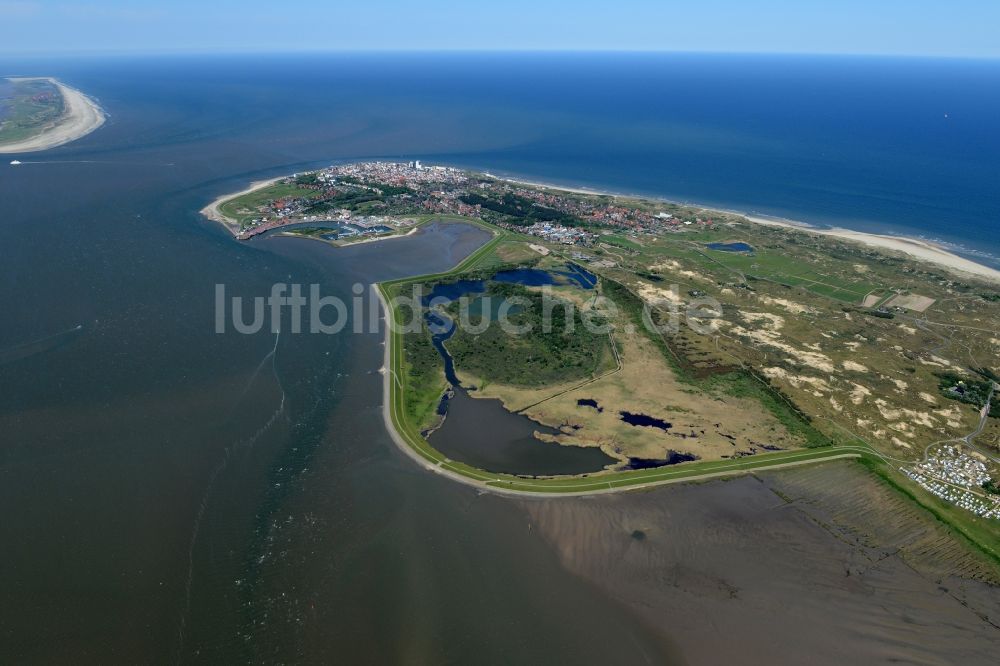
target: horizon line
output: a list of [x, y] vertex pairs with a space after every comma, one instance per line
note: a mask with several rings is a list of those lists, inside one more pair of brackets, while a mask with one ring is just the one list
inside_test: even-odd
[[441, 48], [386, 48], [308, 48], [263, 50], [235, 48], [229, 49], [160, 49], [144, 50], [122, 49], [95, 49], [52, 51], [0, 51], [0, 58], [11, 59], [24, 59], [72, 57], [199, 56], [238, 56], [343, 55], [414, 54], [438, 55], [461, 54], [494, 55], [665, 55], [807, 57], [830, 58], [874, 58], [895, 59], [1000, 61], [1000, 54], [989, 55], [856, 52], [800, 51], [745, 51], [591, 48], [570, 49], [558, 48], [526, 48], [522, 49], [449, 47]]

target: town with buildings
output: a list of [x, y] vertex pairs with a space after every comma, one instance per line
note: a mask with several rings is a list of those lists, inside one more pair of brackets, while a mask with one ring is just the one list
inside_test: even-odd
[[954, 445], [945, 445], [927, 456], [925, 460], [910, 468], [901, 468], [902, 472], [922, 487], [938, 497], [982, 517], [1000, 520], [1000, 495], [988, 493], [983, 488], [992, 482], [985, 463]]
[[680, 230], [691, 225], [713, 225], [714, 219], [703, 218], [682, 207], [664, 203], [660, 208], [673, 208], [673, 213], [637, 204], [612, 196], [580, 195], [517, 182], [445, 166], [427, 166], [418, 161], [404, 162], [368, 162], [333, 166], [313, 172], [294, 174], [225, 204], [224, 215], [239, 222], [238, 238], [245, 240], [276, 228], [307, 223], [351, 223], [351, 233], [362, 235], [384, 233], [384, 227], [397, 228], [400, 217], [437, 214], [480, 218], [504, 228], [566, 245], [594, 245], [599, 239], [598, 229], [617, 229], [635, 236]]

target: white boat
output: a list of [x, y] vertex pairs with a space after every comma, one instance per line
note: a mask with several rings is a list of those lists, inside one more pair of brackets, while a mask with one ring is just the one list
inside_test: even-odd
[[14, 166], [22, 164], [22, 162], [18, 160], [14, 160], [10, 162], [10, 165]]

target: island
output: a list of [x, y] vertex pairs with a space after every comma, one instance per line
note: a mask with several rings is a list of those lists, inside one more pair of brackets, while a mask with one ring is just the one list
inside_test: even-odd
[[10, 77], [0, 80], [0, 152], [5, 154], [36, 152], [62, 145], [80, 138], [94, 131], [104, 124], [106, 117], [104, 111], [93, 99], [53, 78], [35, 77]]
[[[995, 397], [1000, 377], [1000, 272], [921, 241], [812, 227], [660, 200], [528, 183], [455, 168], [408, 163], [373, 162], [338, 166], [274, 179], [218, 199], [202, 211], [246, 242], [264, 234], [286, 234], [333, 245], [399, 236], [442, 220], [475, 225], [489, 232], [491, 239], [447, 273], [409, 277], [376, 285], [387, 317], [383, 406], [387, 427], [400, 448], [429, 470], [492, 492], [547, 495], [603, 493], [842, 458], [855, 459], [890, 486], [927, 509], [994, 561], [1000, 561], [1000, 411]], [[494, 324], [502, 310], [516, 331]]]

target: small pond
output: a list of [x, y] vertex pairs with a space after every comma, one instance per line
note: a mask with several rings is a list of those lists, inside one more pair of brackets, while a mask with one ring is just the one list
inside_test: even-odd
[[[490, 281], [527, 286], [563, 286], [572, 285], [587, 290], [595, 288], [598, 279], [596, 275], [574, 263], [568, 262], [563, 270], [545, 270], [534, 268], [523, 268], [500, 271], [491, 276]], [[487, 280], [475, 280], [464, 279], [450, 282], [436, 284], [432, 290], [423, 296], [423, 305], [429, 305], [434, 299], [443, 304], [455, 300], [465, 295], [482, 293], [486, 291]]]
[[754, 248], [750, 245], [744, 242], [732, 242], [726, 243], [716, 242], [714, 243], [709, 243], [705, 246], [710, 249], [720, 251], [740, 253], [750, 253], [754, 251]]
[[665, 431], [672, 428], [672, 423], [666, 421], [658, 418], [639, 413], [634, 413], [622, 410], [619, 414], [622, 421], [632, 426], [649, 427], [657, 428]]
[[651, 469], [691, 461], [698, 460], [698, 456], [692, 454], [674, 451], [671, 450], [665, 459], [654, 459], [630, 457], [625, 468], [630, 470]]

